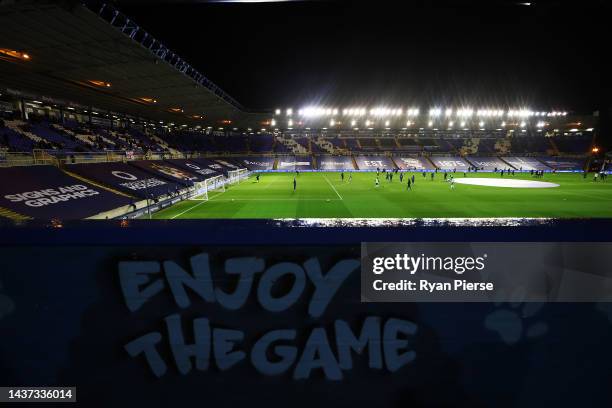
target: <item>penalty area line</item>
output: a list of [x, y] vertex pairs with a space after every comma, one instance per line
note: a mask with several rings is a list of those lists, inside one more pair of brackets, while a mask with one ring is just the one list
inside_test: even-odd
[[210, 201], [216, 197], [217, 197], [225, 192], [222, 192], [218, 194], [207, 200], [188, 200], [191, 201], [201, 201], [194, 205], [195, 206], [190, 207], [184, 211], [173, 216], [169, 219], [175, 219], [196, 208], [205, 203]]
[[225, 198], [221, 199], [214, 200], [217, 201], [227, 202], [234, 201], [341, 201], [341, 199], [335, 198]]
[[[224, 193], [225, 192], [220, 192], [216, 194], [208, 197], [208, 199], [202, 198], [190, 198], [185, 201], [209, 201]], [[200, 195], [196, 197], [201, 197], [204, 195]]]

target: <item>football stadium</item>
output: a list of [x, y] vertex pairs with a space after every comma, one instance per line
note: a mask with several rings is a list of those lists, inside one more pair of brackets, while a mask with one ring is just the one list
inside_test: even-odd
[[612, 1], [487, 0], [0, 0], [0, 407], [37, 405], [106, 408], [564, 408], [612, 408], [612, 178], [612, 79], [610, 61]]
[[4, 3], [0, 9], [0, 180], [0, 216], [13, 220], [138, 219], [288, 219], [603, 218], [612, 217], [612, 183], [606, 182], [611, 160], [600, 144], [599, 113], [572, 110], [572, 106], [556, 107], [513, 104], [480, 104], [475, 100], [452, 104], [425, 100], [402, 103], [372, 103], [362, 99], [345, 103], [296, 101], [294, 105], [260, 109], [247, 108], [110, 3], [93, 1], [64, 3], [24, 1]]

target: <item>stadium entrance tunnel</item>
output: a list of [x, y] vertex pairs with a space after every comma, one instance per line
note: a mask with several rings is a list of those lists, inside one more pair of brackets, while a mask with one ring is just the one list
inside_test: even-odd
[[559, 187], [559, 184], [548, 182], [528, 180], [512, 179], [481, 178], [457, 178], [453, 180], [459, 184], [473, 185], [494, 187], [515, 188], [550, 188]]

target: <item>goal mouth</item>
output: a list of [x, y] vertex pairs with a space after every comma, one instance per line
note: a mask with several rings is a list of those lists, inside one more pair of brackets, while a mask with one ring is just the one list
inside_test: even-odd
[[232, 184], [238, 184], [242, 181], [248, 178], [250, 174], [251, 174], [249, 170], [245, 168], [241, 168], [243, 169], [240, 169], [228, 171], [227, 179], [227, 183], [231, 185]]

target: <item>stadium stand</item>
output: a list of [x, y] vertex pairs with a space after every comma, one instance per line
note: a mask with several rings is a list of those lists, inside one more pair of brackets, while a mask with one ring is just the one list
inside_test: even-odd
[[200, 132], [195, 132], [183, 131], [181, 132], [172, 132], [163, 136], [166, 141], [174, 148], [183, 151], [197, 151], [214, 153], [223, 151], [223, 146], [217, 144], [216, 136], [212, 134], [204, 134]]
[[130, 205], [131, 201], [128, 197], [116, 194], [87, 182], [72, 177], [53, 166], [42, 165], [40, 166], [27, 166], [0, 168], [0, 179], [15, 181], [10, 183], [0, 183], [0, 216], [16, 219], [36, 218], [49, 220], [54, 219], [68, 220], [93, 217], [104, 218], [106, 213], [118, 208]]
[[304, 146], [299, 143], [293, 138], [289, 137], [277, 136], [276, 139], [277, 143], [276, 144], [277, 148], [284, 147], [275, 151], [280, 152], [287, 152], [297, 154], [304, 154], [308, 153], [308, 149]]
[[89, 151], [92, 144], [85, 142], [85, 141], [69, 135], [65, 133], [63, 134], [55, 129], [47, 122], [41, 122], [39, 123], [23, 123], [19, 126], [24, 132], [28, 132], [36, 135], [50, 143], [59, 150], [80, 152], [78, 151]]
[[463, 156], [470, 154], [475, 154], [480, 151], [479, 150], [480, 139], [476, 138], [467, 138], [463, 141], [463, 145], [458, 149], [459, 153]]
[[316, 139], [310, 141], [310, 151], [314, 154], [328, 153], [328, 151], [329, 150], [325, 149], [315, 142]]
[[293, 149], [295, 153], [302, 153], [309, 152], [311, 151], [310, 146], [310, 138], [308, 137], [297, 137], [299, 138], [294, 138], [294, 141], [297, 143], [295, 144], [301, 146], [297, 149]]
[[[228, 170], [226, 167], [210, 158], [190, 158], [190, 162], [194, 163], [202, 168], [202, 169], [207, 169], [211, 171], [216, 175], [226, 174]], [[200, 171], [206, 171], [202, 170]]]
[[356, 170], [352, 158], [349, 156], [339, 156], [323, 155], [317, 157], [317, 165], [318, 169], [323, 170], [335, 171], [340, 170]]
[[591, 147], [592, 141], [592, 136], [584, 134], [572, 134], [574, 135], [561, 136], [557, 136], [553, 138], [555, 144], [559, 152], [567, 153], [580, 154], [585, 154], [589, 152]]
[[167, 159], [166, 161], [177, 167], [195, 174], [199, 175], [201, 180], [215, 176], [220, 175], [221, 173], [204, 165], [200, 164], [188, 159]]
[[389, 157], [383, 156], [361, 155], [355, 157], [355, 161], [359, 170], [376, 170], [377, 168], [390, 170], [391, 169], [395, 169], [396, 167], [393, 161]]
[[329, 154], [340, 153], [343, 149], [336, 147], [332, 142], [333, 138], [329, 140], [321, 136], [317, 136], [311, 143], [311, 148], [313, 153], [331, 153]]
[[453, 154], [457, 151], [461, 156], [482, 155], [532, 155], [587, 154], [592, 144], [592, 136], [588, 134], [549, 137], [536, 135], [505, 137], [468, 137], [464, 138], [434, 137], [393, 137], [387, 136], [378, 138], [361, 136], [345, 137], [317, 135], [294, 137], [287, 135], [228, 133], [193, 131], [161, 131], [130, 129], [111, 129], [96, 125], [70, 121], [61, 124], [47, 121], [6, 120], [0, 123], [0, 144], [7, 151], [30, 152], [37, 149], [44, 150], [55, 156], [79, 153], [128, 152], [139, 154], [161, 154], [177, 157], [187, 153], [218, 155], [239, 155], [269, 153], [312, 154], [345, 154], [378, 151], [393, 153], [402, 151], [418, 153], [425, 151]]
[[195, 182], [199, 182], [205, 180], [199, 174], [179, 168], [166, 161], [158, 160], [139, 160], [135, 161], [130, 161], [129, 164], [150, 173], [177, 184], [185, 186], [193, 186]]
[[130, 195], [134, 197], [145, 198], [157, 198], [174, 194], [184, 186], [169, 181], [127, 163], [115, 162], [104, 163], [73, 164], [65, 167], [67, 171], [74, 174], [93, 181], [107, 187]]
[[418, 141], [423, 147], [423, 150], [431, 152], [436, 152], [440, 150], [442, 150], [438, 143], [433, 139], [431, 138], [419, 138]]
[[377, 139], [364, 137], [365, 138], [360, 138], [356, 139], [357, 143], [357, 146], [359, 146], [360, 151], [375, 151], [379, 150], [379, 146], [376, 140]]
[[398, 145], [396, 149], [397, 150], [413, 152], [418, 152], [423, 150], [423, 147], [417, 143], [416, 139], [410, 138], [397, 138]]
[[274, 157], [264, 156], [249, 156], [247, 157], [233, 157], [232, 160], [238, 167], [242, 168], [246, 168], [250, 170], [273, 170], [276, 159]]
[[516, 169], [521, 171], [542, 170], [550, 170], [550, 168], [540, 161], [535, 158], [531, 157], [524, 157], [509, 156], [505, 157], [500, 157], [503, 161]]
[[562, 171], [582, 171], [585, 167], [585, 159], [573, 158], [549, 157], [539, 157], [537, 158], [547, 166], [555, 170]]
[[229, 153], [248, 153], [249, 149], [248, 144], [248, 138], [244, 135], [233, 135], [229, 136], [217, 136], [216, 144], [223, 147], [221, 151]]
[[346, 138], [348, 139], [344, 139], [346, 149], [349, 151], [353, 152], [357, 152], [362, 151], [361, 146], [357, 138]]
[[259, 135], [249, 135], [249, 148], [250, 152], [255, 153], [269, 153], [273, 151], [273, 147], [274, 143], [273, 135], [269, 134], [261, 134]]
[[332, 153], [341, 153], [347, 151], [348, 146], [347, 145], [344, 140], [343, 140], [336, 136], [336, 137], [327, 140], [333, 146], [333, 149], [329, 152]]
[[[0, 127], [0, 144], [5, 147], [7, 151], [22, 152], [29, 152], [36, 148], [41, 148], [44, 146], [44, 142], [37, 142], [19, 132], [16, 131], [4, 125]], [[47, 145], [48, 149], [52, 147], [51, 145]]]
[[398, 143], [397, 143], [395, 138], [387, 137], [383, 138], [378, 138], [378, 143], [380, 150], [387, 151], [392, 151], [397, 149], [398, 147]]
[[235, 170], [239, 169], [240, 167], [233, 160], [233, 158], [228, 158], [225, 157], [221, 158], [217, 158], [213, 159], [216, 163], [220, 164], [226, 171]]
[[398, 168], [402, 170], [432, 170], [436, 168], [427, 158], [423, 157], [397, 156], [399, 157], [393, 157], [393, 160]]
[[511, 152], [521, 154], [536, 153], [540, 153], [553, 154], [554, 151], [548, 139], [543, 137], [521, 136], [514, 136], [511, 140]]
[[442, 170], [451, 171], [455, 170], [462, 171], [467, 170], [471, 165], [467, 161], [462, 158], [458, 156], [431, 156], [430, 159], [434, 165], [438, 168]]
[[481, 138], [480, 140], [479, 138], [477, 153], [482, 154], [489, 154], [496, 153], [498, 152], [497, 148], [498, 143], [500, 139], [488, 138]]
[[484, 157], [467, 157], [467, 161], [473, 166], [479, 170], [486, 171], [496, 171], [504, 169], [513, 169], [514, 167], [508, 163], [503, 161], [496, 157], [490, 156]]
[[511, 145], [511, 141], [507, 138], [503, 138], [501, 139], [497, 139], [494, 144], [494, 150], [500, 155], [506, 155], [510, 153]]
[[465, 138], [444, 138], [437, 141], [440, 147], [439, 151], [452, 152], [459, 152], [463, 147], [465, 142]]
[[277, 164], [277, 169], [283, 171], [306, 170], [312, 170], [313, 168], [312, 158], [309, 156], [285, 156], [279, 158]]
[[91, 130], [84, 126], [81, 126], [78, 122], [70, 121], [66, 121], [63, 125], [59, 124], [50, 124], [49, 130], [56, 132], [56, 133], [65, 135], [73, 140], [83, 142], [89, 149], [97, 151], [114, 150], [118, 148], [117, 143], [105, 135], [104, 135], [102, 131], [96, 132]]

